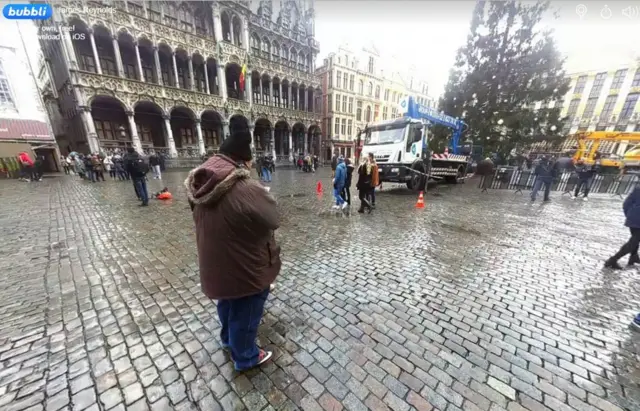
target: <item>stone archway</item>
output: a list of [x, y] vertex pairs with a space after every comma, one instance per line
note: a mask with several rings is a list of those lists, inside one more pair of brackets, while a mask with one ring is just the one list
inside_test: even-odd
[[222, 118], [219, 113], [211, 110], [205, 110], [201, 116], [201, 124], [205, 149], [208, 153], [210, 150], [217, 151], [222, 143], [223, 127]]
[[314, 124], [309, 127], [307, 134], [307, 143], [306, 147], [308, 147], [308, 152], [314, 155], [320, 155], [320, 143], [321, 135], [319, 126]]
[[104, 152], [126, 151], [126, 148], [132, 146], [132, 134], [128, 117], [125, 107], [120, 101], [110, 96], [96, 96], [91, 103], [91, 113], [99, 145]]
[[305, 146], [304, 141], [305, 141], [306, 129], [303, 123], [295, 123], [292, 128], [292, 135], [294, 154], [296, 156], [300, 154], [306, 154], [304, 150]]
[[134, 117], [139, 139], [140, 139], [142, 147], [144, 151], [153, 148], [157, 150], [167, 149], [168, 144], [166, 142], [163, 115], [163, 109], [154, 103], [147, 101], [140, 101], [134, 107]]
[[197, 157], [200, 155], [198, 145], [195, 123], [196, 117], [191, 109], [180, 106], [172, 109], [170, 113], [170, 122], [173, 136], [179, 156], [184, 157]]
[[234, 63], [230, 63], [226, 65], [225, 70], [227, 93], [228, 98], [231, 98], [239, 100], [244, 100], [244, 91], [240, 87], [240, 79], [241, 69], [240, 65]]
[[262, 152], [265, 154], [269, 154], [273, 152], [272, 131], [272, 124], [266, 118], [262, 118], [255, 121], [254, 134], [254, 145], [257, 152]]
[[289, 138], [290, 130], [291, 130], [289, 124], [283, 120], [279, 120], [275, 125], [275, 142], [276, 156], [277, 160], [288, 159], [291, 153]]

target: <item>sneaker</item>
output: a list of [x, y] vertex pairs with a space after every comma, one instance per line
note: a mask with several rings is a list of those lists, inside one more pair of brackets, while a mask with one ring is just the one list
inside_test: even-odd
[[638, 313], [634, 318], [632, 322], [630, 323], [630, 327], [634, 330], [640, 332], [640, 313]]
[[583, 201], [587, 202], [588, 201], [588, 197], [585, 197], [584, 196]]
[[632, 266], [640, 263], [640, 256], [636, 254], [637, 255], [631, 255], [629, 258], [628, 262], [628, 266]]
[[349, 206], [347, 205], [349, 204], [345, 203], [343, 205], [342, 203], [341, 209], [344, 210]]
[[340, 209], [340, 206], [336, 205], [333, 205], [332, 208], [333, 210], [337, 210]]
[[259, 360], [256, 366], [259, 366], [267, 362], [271, 359], [273, 355], [273, 351], [267, 351], [260, 349], [259, 352]]
[[275, 284], [270, 284], [269, 288], [271, 292], [272, 291], [275, 289]]
[[618, 263], [618, 262], [611, 259], [609, 259], [605, 261], [604, 266], [605, 268], [609, 268], [617, 270], [621, 270], [622, 268]]

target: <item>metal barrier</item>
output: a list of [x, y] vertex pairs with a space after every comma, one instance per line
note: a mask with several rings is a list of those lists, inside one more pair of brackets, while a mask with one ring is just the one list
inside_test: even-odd
[[[536, 178], [533, 171], [521, 171], [516, 169], [504, 168], [502, 169], [497, 169], [492, 175], [482, 176], [478, 186], [483, 192], [489, 189], [501, 189], [514, 190], [518, 192], [532, 189]], [[639, 177], [635, 174], [617, 175], [600, 174], [595, 176], [591, 183], [590, 193], [602, 193], [614, 195], [627, 195], [640, 181]], [[572, 192], [575, 188], [579, 181], [578, 177], [575, 173], [565, 172], [555, 178], [551, 188], [552, 191], [562, 191], [566, 193]]]

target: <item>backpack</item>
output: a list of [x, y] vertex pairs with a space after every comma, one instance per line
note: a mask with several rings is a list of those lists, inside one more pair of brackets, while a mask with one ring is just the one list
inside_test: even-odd
[[138, 156], [138, 157], [132, 160], [132, 171], [136, 174], [140, 175], [144, 175], [148, 173], [150, 168], [147, 159], [140, 156]]

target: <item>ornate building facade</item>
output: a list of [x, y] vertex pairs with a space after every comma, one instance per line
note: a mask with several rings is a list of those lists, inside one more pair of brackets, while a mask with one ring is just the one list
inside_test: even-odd
[[272, 0], [260, 1], [257, 10], [253, 10], [249, 1], [105, 1], [65, 1], [54, 4], [54, 19], [46, 20], [40, 28], [41, 34], [50, 33], [56, 40], [41, 37], [45, 69], [51, 78], [44, 97], [54, 99], [64, 124], [57, 137], [62, 151], [109, 152], [131, 146], [142, 152], [153, 150], [175, 157], [195, 157], [217, 148], [234, 129], [248, 129], [252, 132], [254, 149], [271, 153], [280, 160], [288, 160], [294, 153], [319, 151], [320, 84], [314, 75], [314, 63], [319, 47], [313, 32], [314, 17], [312, 5], [307, 8], [305, 0], [281, 0], [278, 15], [274, 17]]

